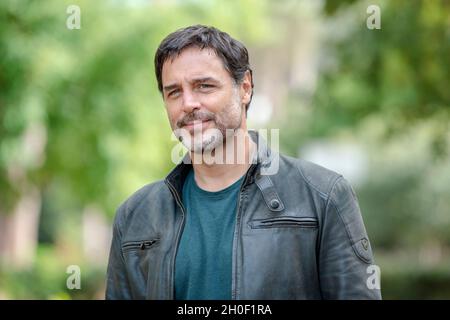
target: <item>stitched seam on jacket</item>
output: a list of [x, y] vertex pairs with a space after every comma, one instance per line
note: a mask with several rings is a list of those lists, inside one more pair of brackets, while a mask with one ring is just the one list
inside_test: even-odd
[[[333, 182], [331, 184], [330, 192], [329, 190], [328, 193], [325, 193], [317, 188], [314, 184], [312, 184], [310, 180], [308, 180], [299, 167], [299, 164], [296, 164], [296, 167], [298, 171], [302, 178], [307, 184], [309, 186], [321, 195], [323, 198], [329, 198], [332, 190], [337, 181], [338, 180], [343, 176], [341, 175], [337, 175], [337, 176]], [[327, 200], [328, 203], [328, 199]]]
[[332, 205], [333, 205], [337, 212], [340, 218], [340, 219], [344, 225], [346, 230], [348, 240], [350, 241], [350, 246], [351, 246], [353, 251], [357, 257], [365, 263], [366, 263], [370, 264], [372, 260], [371, 258], [368, 259], [361, 255], [356, 247], [356, 242], [352, 239], [349, 231], [347, 226], [343, 220], [340, 211], [337, 206], [333, 200], [331, 200]]
[[342, 222], [345, 228], [347, 235], [348, 240], [350, 241], [350, 245], [353, 246], [353, 240], [350, 232], [347, 225], [342, 217], [341, 213], [337, 205], [333, 199], [332, 199], [331, 195], [334, 188], [338, 182], [339, 180], [343, 179], [343, 176], [339, 176], [334, 182], [331, 188], [325, 207], [325, 213], [330, 204], [334, 206], [335, 209], [338, 214], [339, 218]]
[[347, 225], [342, 217], [341, 213], [338, 207], [335, 202], [331, 199], [330, 200], [331, 205], [333, 205], [335, 209], [338, 214], [338, 215], [344, 226], [347, 234], [347, 236], [349, 240], [351, 245], [353, 246], [354, 242], [354, 239], [352, 239], [351, 234], [349, 230]]
[[[334, 207], [339, 216], [340, 220], [341, 220], [345, 227], [346, 232], [352, 248], [357, 257], [366, 263], [370, 263], [372, 259], [366, 259], [365, 257], [361, 256], [357, 249], [355, 247], [356, 243], [354, 239], [352, 237], [347, 225], [343, 219], [342, 216], [341, 212], [338, 207], [334, 200], [333, 200], [331, 196], [330, 197], [330, 202]], [[334, 189], [334, 184], [333, 187]]]

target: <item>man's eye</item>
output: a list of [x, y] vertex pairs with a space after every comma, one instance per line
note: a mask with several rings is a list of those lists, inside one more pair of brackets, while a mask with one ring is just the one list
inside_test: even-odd
[[206, 89], [214, 87], [212, 86], [214, 85], [206, 84], [200, 84], [199, 87], [201, 89]]
[[179, 91], [177, 88], [176, 90], [170, 91], [167, 96], [170, 97], [176, 96], [179, 92]]

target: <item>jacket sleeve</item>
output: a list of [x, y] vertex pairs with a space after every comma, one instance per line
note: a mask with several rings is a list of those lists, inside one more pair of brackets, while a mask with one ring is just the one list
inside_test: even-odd
[[124, 299], [132, 299], [132, 297], [127, 275], [125, 264], [121, 249], [122, 235], [120, 227], [120, 221], [125, 212], [125, 204], [118, 208], [114, 221], [113, 228], [113, 234], [107, 270], [106, 292], [105, 297], [107, 300]]
[[320, 283], [323, 299], [381, 299], [381, 293], [379, 285], [379, 268], [374, 263], [373, 255], [356, 196], [351, 186], [344, 178], [340, 176], [334, 184], [330, 192], [322, 220], [318, 258]]

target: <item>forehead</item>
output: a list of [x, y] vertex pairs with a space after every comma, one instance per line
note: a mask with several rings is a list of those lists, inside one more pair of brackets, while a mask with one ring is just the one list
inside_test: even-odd
[[227, 79], [232, 80], [222, 61], [213, 50], [208, 48], [202, 49], [195, 47], [191, 47], [183, 50], [180, 54], [166, 60], [162, 69], [162, 81], [164, 85], [185, 80], [189, 81], [191, 78], [206, 77], [212, 77], [218, 80], [226, 81]]

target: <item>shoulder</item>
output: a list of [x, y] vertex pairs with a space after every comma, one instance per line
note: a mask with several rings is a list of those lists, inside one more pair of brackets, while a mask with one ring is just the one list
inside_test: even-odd
[[159, 180], [152, 183], [146, 185], [136, 191], [124, 201], [121, 203], [116, 212], [114, 223], [116, 225], [122, 225], [136, 209], [136, 208], [140, 207], [143, 203], [147, 204], [155, 201], [167, 195], [164, 195], [169, 192], [164, 180]]
[[300, 158], [295, 158], [288, 156], [282, 155], [281, 160], [283, 167], [287, 168], [286, 174], [295, 174], [300, 181], [305, 184], [311, 189], [319, 193], [322, 197], [327, 198], [332, 194], [336, 185], [341, 184], [348, 184], [341, 174], [317, 164]]

